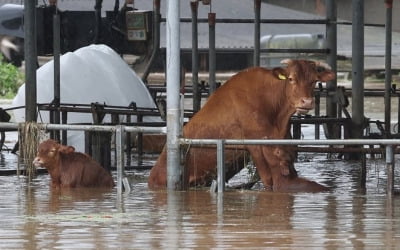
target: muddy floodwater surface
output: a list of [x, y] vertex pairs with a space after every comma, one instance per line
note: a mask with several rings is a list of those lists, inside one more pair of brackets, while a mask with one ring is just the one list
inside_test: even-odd
[[[208, 189], [177, 192], [169, 191], [149, 191], [147, 187], [147, 178], [149, 170], [138, 171], [132, 170], [126, 173], [131, 177], [132, 191], [118, 197], [116, 188], [107, 192], [89, 189], [66, 190], [59, 192], [50, 190], [48, 174], [39, 174], [28, 184], [27, 177], [14, 175], [0, 176], [0, 188], [2, 192], [0, 199], [0, 249], [289, 249], [293, 248], [318, 249], [398, 249], [400, 245], [400, 195], [388, 196], [386, 188], [386, 166], [384, 158], [367, 159], [367, 180], [365, 189], [360, 187], [360, 161], [329, 160], [326, 154], [300, 153], [295, 166], [300, 176], [313, 180], [332, 188], [331, 192], [317, 193], [276, 193], [263, 190], [261, 185], [257, 185], [251, 190], [228, 190], [222, 194], [212, 193]], [[0, 170], [9, 170], [16, 169], [18, 162], [17, 156], [3, 150], [0, 154]], [[395, 190], [400, 190], [400, 156], [395, 156]], [[246, 181], [250, 174], [247, 168], [227, 184], [232, 185]], [[383, 112], [376, 112], [375, 116], [379, 120]], [[306, 130], [313, 131], [313, 127], [306, 125]], [[112, 172], [116, 181], [116, 173]]]
[[[360, 163], [356, 161], [328, 160], [325, 155], [302, 153], [296, 166], [300, 175], [332, 187], [332, 191], [323, 193], [275, 193], [256, 188], [252, 190], [229, 190], [221, 195], [205, 190], [175, 192], [157, 191], [149, 191], [146, 184], [148, 171], [130, 171], [133, 191], [118, 197], [116, 189], [106, 192], [88, 189], [80, 189], [58, 192], [49, 190], [49, 176], [45, 174], [38, 175], [29, 184], [25, 176], [0, 176], [0, 187], [2, 191], [0, 198], [0, 249], [248, 249], [293, 248], [302, 247], [312, 249], [354, 248], [359, 249], [394, 249], [400, 245], [400, 196], [386, 196], [386, 167], [383, 159], [367, 160], [367, 189], [360, 189]], [[16, 168], [17, 156], [7, 152], [1, 152], [1, 168]], [[396, 190], [399, 183], [399, 172], [396, 168]], [[241, 179], [245, 179], [247, 174], [243, 173]], [[396, 158], [396, 165], [400, 163]]]

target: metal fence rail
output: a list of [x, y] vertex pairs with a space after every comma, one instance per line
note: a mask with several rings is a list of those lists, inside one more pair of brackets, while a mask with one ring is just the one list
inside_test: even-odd
[[[388, 178], [387, 189], [389, 194], [393, 194], [394, 188], [394, 153], [393, 146], [400, 145], [400, 139], [327, 139], [323, 140], [307, 139], [222, 139], [195, 139], [181, 138], [178, 142], [183, 145], [216, 145], [217, 154], [218, 192], [223, 192], [225, 187], [224, 171], [224, 151], [225, 145], [314, 145], [380, 145], [385, 146], [386, 152], [387, 178]], [[113, 126], [109, 125], [88, 125], [56, 124], [38, 123], [39, 128], [43, 130], [58, 130], [93, 131], [113, 132], [116, 137], [117, 192], [120, 196], [122, 194], [122, 190], [124, 166], [123, 137], [125, 132], [144, 133], [166, 133], [166, 127], [151, 127], [133, 126], [117, 125]], [[0, 129], [13, 129], [18, 130], [25, 123], [16, 123], [0, 122]]]
[[306, 139], [302, 140], [294, 139], [193, 139], [181, 138], [180, 143], [188, 145], [206, 145], [215, 144], [217, 152], [217, 185], [219, 193], [224, 191], [225, 187], [224, 172], [225, 174], [224, 163], [224, 151], [225, 145], [297, 145], [369, 145], [384, 145], [386, 149], [385, 156], [386, 156], [387, 176], [387, 193], [392, 196], [394, 192], [394, 153], [393, 146], [400, 145], [400, 139], [330, 139], [322, 140]]
[[203, 144], [217, 144], [219, 140], [224, 140], [224, 144], [231, 145], [400, 145], [400, 139], [326, 139], [322, 140], [306, 139], [247, 139], [194, 139], [182, 138], [180, 143], [187, 144], [196, 144], [194, 145]]
[[[64, 130], [87, 131], [94, 131], [115, 132], [118, 126], [123, 126], [121, 125], [93, 125], [71, 124], [56, 124], [42, 123], [38, 123], [41, 129], [46, 130]], [[132, 126], [126, 126], [125, 129], [126, 132], [132, 132], [153, 133], [166, 133], [166, 127], [154, 127]], [[25, 123], [16, 123], [0, 122], [0, 129], [14, 129], [16, 130], [21, 127]]]
[[[166, 127], [150, 127], [132, 126], [118, 125], [114, 126], [106, 125], [86, 125], [58, 124], [38, 123], [39, 128], [43, 130], [63, 130], [86, 131], [91, 131], [114, 132], [116, 139], [116, 144], [117, 178], [117, 191], [118, 195], [122, 195], [122, 189], [124, 166], [123, 139], [122, 139], [125, 132], [146, 133], [166, 133]], [[23, 123], [12, 123], [0, 122], [0, 129], [13, 129], [17, 130], [25, 124]], [[128, 186], [124, 188], [129, 188]]]

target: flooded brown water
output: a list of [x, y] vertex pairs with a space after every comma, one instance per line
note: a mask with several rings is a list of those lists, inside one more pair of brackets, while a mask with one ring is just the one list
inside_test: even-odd
[[[303, 153], [296, 164], [300, 175], [319, 182], [333, 188], [332, 192], [320, 193], [273, 193], [261, 189], [228, 191], [221, 195], [204, 190], [176, 192], [148, 191], [146, 181], [147, 171], [131, 171], [133, 191], [118, 198], [115, 190], [104, 192], [88, 189], [58, 192], [51, 191], [48, 186], [49, 178], [47, 174], [39, 175], [29, 184], [24, 176], [0, 176], [0, 214], [1, 218], [0, 235], [0, 249], [240, 249], [287, 248], [304, 247], [318, 249], [354, 248], [359, 249], [395, 249], [400, 243], [400, 196], [386, 196], [386, 180], [385, 165], [382, 160], [368, 160], [367, 188], [363, 190], [358, 186], [360, 163], [336, 160], [327, 160], [325, 155], [307, 154]], [[3, 164], [17, 164], [16, 156], [3, 151]], [[397, 167], [396, 172], [396, 189], [399, 188], [399, 171]]]
[[[325, 154], [300, 153], [296, 168], [301, 176], [332, 187], [332, 191], [323, 193], [276, 193], [265, 191], [259, 185], [251, 190], [229, 190], [222, 195], [203, 190], [177, 192], [149, 191], [146, 184], [148, 171], [128, 171], [132, 177], [132, 191], [118, 198], [116, 189], [106, 192], [88, 189], [80, 189], [72, 191], [54, 192], [49, 189], [49, 176], [45, 174], [39, 175], [30, 183], [22, 176], [0, 176], [0, 189], [3, 193], [0, 197], [0, 249], [287, 249], [296, 248], [319, 249], [397, 249], [400, 244], [400, 195], [386, 196], [386, 167], [383, 159], [367, 159], [367, 189], [360, 188], [360, 161], [328, 160]], [[3, 150], [0, 154], [0, 170], [15, 169], [18, 161], [16, 156]], [[395, 189], [400, 190], [400, 156], [396, 156]], [[248, 173], [244, 170], [228, 184], [233, 185], [246, 180]], [[304, 132], [307, 137], [314, 128], [306, 125]], [[381, 106], [372, 100], [365, 105]], [[378, 111], [368, 117], [381, 116], [382, 112]]]

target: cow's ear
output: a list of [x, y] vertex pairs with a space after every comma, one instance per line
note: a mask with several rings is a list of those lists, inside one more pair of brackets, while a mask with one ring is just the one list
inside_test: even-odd
[[328, 70], [321, 72], [318, 74], [319, 81], [324, 82], [330, 81], [335, 79], [336, 78], [336, 74], [332, 71]]
[[59, 150], [59, 152], [66, 154], [75, 152], [75, 148], [72, 146], [61, 146]]
[[273, 68], [272, 72], [275, 78], [279, 79], [280, 80], [287, 80], [288, 78], [288, 76], [286, 70], [282, 68], [278, 67], [277, 68]]

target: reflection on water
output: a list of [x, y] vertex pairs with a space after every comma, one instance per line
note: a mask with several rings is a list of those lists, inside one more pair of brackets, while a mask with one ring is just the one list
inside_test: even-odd
[[[323, 248], [351, 248], [392, 249], [400, 244], [400, 196], [386, 197], [385, 166], [382, 160], [368, 160], [367, 190], [359, 189], [359, 162], [328, 161], [324, 155], [319, 156], [303, 154], [296, 166], [300, 175], [317, 181], [334, 188], [331, 192], [314, 194], [302, 193], [297, 194], [275, 193], [260, 190], [242, 191], [228, 191], [221, 195], [211, 193], [207, 191], [164, 192], [147, 191], [146, 178], [134, 178], [133, 193], [125, 194], [119, 201], [115, 189], [110, 192], [101, 192], [89, 189], [82, 189], [73, 191], [53, 192], [48, 189], [49, 175], [38, 175], [31, 184], [26, 183], [25, 177], [7, 176], [0, 176], [0, 187], [3, 191], [0, 197], [0, 215], [2, 219], [0, 230], [0, 249], [52, 249], [56, 248], [97, 249], [189, 249], [196, 248], [209, 249], [257, 249], [271, 247], [279, 248], [292, 247]], [[13, 155], [2, 153], [6, 163], [14, 164]], [[399, 183], [399, 171], [397, 167], [396, 172], [396, 190]], [[140, 176], [143, 172], [135, 173]]]

